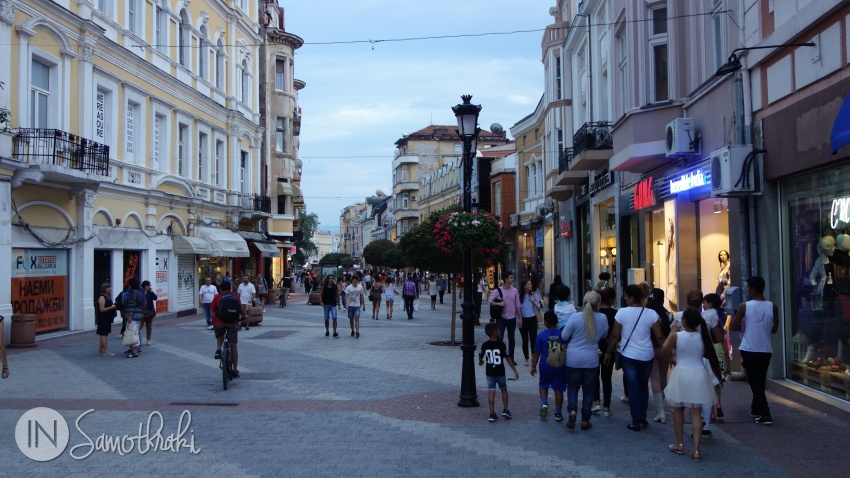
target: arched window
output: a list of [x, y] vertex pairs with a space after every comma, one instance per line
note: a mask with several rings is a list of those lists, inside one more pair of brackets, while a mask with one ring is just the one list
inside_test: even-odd
[[180, 14], [180, 20], [178, 36], [178, 63], [183, 66], [188, 67], [190, 56], [189, 48], [191, 43], [190, 34], [190, 22], [186, 10], [182, 10]]
[[202, 25], [200, 32], [201, 37], [199, 40], [200, 46], [198, 54], [198, 73], [201, 79], [208, 80], [208, 73], [209, 68], [208, 63], [209, 54], [208, 41], [208, 33], [206, 27]]
[[215, 86], [220, 89], [224, 89], [225, 77], [225, 48], [223, 42], [220, 37], [217, 42], [216, 60], [215, 77]]
[[251, 100], [251, 80], [249, 67], [247, 59], [242, 61], [241, 82], [241, 101], [246, 104], [250, 104]]

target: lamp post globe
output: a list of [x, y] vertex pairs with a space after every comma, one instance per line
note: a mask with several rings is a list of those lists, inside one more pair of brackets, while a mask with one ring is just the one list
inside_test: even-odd
[[[475, 375], [475, 346], [474, 337], [475, 333], [474, 322], [475, 318], [473, 310], [472, 253], [471, 248], [467, 248], [463, 253], [463, 298], [461, 318], [462, 322], [462, 366], [461, 389], [458, 407], [479, 407]], [[463, 103], [451, 108], [456, 116], [458, 124], [458, 133], [463, 145], [463, 182], [462, 201], [464, 212], [471, 212], [472, 206], [471, 183], [472, 165], [477, 147], [477, 137], [480, 130], [478, 126], [478, 118], [482, 106], [469, 103], [473, 95], [462, 95]]]

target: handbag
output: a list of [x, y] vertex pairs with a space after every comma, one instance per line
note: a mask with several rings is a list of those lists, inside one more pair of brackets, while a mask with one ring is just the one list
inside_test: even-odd
[[419, 310], [419, 302], [416, 300], [414, 300], [413, 303], [413, 310], [416, 312], [420, 311]]
[[544, 320], [543, 315], [541, 311], [542, 305], [542, 301], [541, 303], [541, 307], [534, 306], [533, 308], [535, 313], [536, 319], [538, 324], [543, 322]]
[[122, 345], [127, 346], [133, 346], [139, 343], [139, 336], [138, 332], [134, 329], [130, 327], [128, 327], [123, 334]]
[[566, 344], [557, 344], [557, 343], [552, 346], [548, 352], [548, 356], [546, 362], [549, 365], [557, 368], [565, 366], [566, 352]]
[[[501, 319], [504, 306], [500, 307], [490, 305], [489, 312], [490, 318], [490, 322], [494, 323]], [[503, 303], [504, 299], [501, 287], [499, 287], [495, 290], [498, 292], [499, 298], [493, 301]]]
[[638, 324], [643, 312], [645, 308], [644, 306], [641, 311], [629, 336], [625, 343], [621, 349], [615, 352], [615, 360], [614, 365], [616, 370], [620, 370], [622, 367], [622, 358], [621, 351], [625, 350], [625, 349], [628, 344], [635, 329]]

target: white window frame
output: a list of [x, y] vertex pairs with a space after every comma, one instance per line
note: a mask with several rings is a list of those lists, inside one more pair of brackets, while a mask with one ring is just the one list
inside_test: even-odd
[[209, 55], [209, 48], [208, 33], [206, 27], [202, 25], [200, 32], [198, 55], [197, 54], [198, 71], [198, 75], [202, 80], [207, 81], [209, 80], [209, 67], [208, 63]]
[[[649, 94], [650, 103], [656, 103], [670, 100], [670, 53], [668, 39], [669, 24], [665, 25], [665, 31], [662, 33], [655, 33], [653, 29], [654, 27], [654, 15], [656, 11], [665, 10], [665, 16], [669, 23], [669, 10], [666, 4], [651, 7], [649, 10], [649, 40], [648, 44]], [[662, 98], [657, 96], [656, 87], [656, 55], [655, 53], [656, 47], [664, 46], [667, 50], [667, 80], [666, 84], [667, 88], [666, 97]]]
[[154, 35], [155, 49], [162, 53], [167, 54], [168, 42], [168, 24], [167, 15], [164, 9], [159, 5], [155, 5], [154, 30]]
[[285, 58], [277, 58], [275, 64], [275, 91], [287, 91], [287, 81], [286, 83], [287, 74], [286, 76], [287, 63]]
[[239, 192], [244, 194], [249, 192], [250, 182], [249, 174], [250, 158], [250, 152], [240, 148], [239, 151]]
[[171, 158], [169, 145], [170, 145], [169, 111], [165, 109], [154, 106], [154, 112], [151, 127], [153, 142], [152, 141], [151, 163], [150, 167], [155, 170], [163, 172], [170, 173], [171, 167]]
[[285, 117], [276, 117], [275, 134], [275, 147], [276, 151], [281, 153], [286, 152], [286, 148], [287, 144], [286, 137], [287, 130]]
[[722, 0], [712, 0], [712, 13], [708, 20], [709, 24], [707, 29], [709, 33], [709, 41], [707, 41], [709, 64], [707, 70], [707, 75], [712, 75], [725, 63], [725, 46], [726, 42], [725, 35], [725, 14], [722, 8]]
[[125, 0], [126, 15], [125, 20], [128, 32], [140, 38], [144, 38], [144, 29], [145, 25], [143, 17], [144, 13], [143, 9], [145, 4], [144, 0]]
[[401, 194], [402, 205], [402, 209], [409, 209], [410, 207], [410, 198], [409, 193], [406, 193], [406, 192]]
[[178, 63], [184, 67], [188, 68], [191, 63], [191, 25], [186, 10], [181, 10], [180, 15], [180, 20], [178, 24], [178, 53]]
[[556, 145], [558, 153], [558, 159], [564, 150], [564, 132], [562, 128], [558, 128], [556, 131]]
[[197, 181], [209, 183], [210, 181], [208, 177], [210, 171], [209, 166], [209, 142], [210, 134], [208, 130], [202, 130], [200, 127], [197, 136], [198, 141], [197, 144]]
[[501, 192], [501, 181], [497, 181], [493, 183], [493, 201], [494, 205], [493, 209], [493, 213], [497, 218], [501, 213], [501, 207], [502, 203]]
[[252, 82], [251, 81], [250, 65], [247, 59], [243, 59], [240, 70], [240, 80], [239, 84], [240, 96], [240, 101], [246, 105], [251, 105], [252, 100], [251, 87]]
[[555, 88], [556, 92], [555, 99], [560, 101], [563, 97], [562, 78], [562, 63], [560, 55], [555, 55]]
[[127, 163], [136, 164], [141, 148], [141, 136], [139, 131], [140, 125], [140, 115], [141, 105], [135, 101], [129, 100], [125, 103], [123, 119], [124, 121], [124, 137], [123, 160]]
[[177, 127], [177, 140], [176, 144], [177, 152], [177, 161], [175, 173], [177, 176], [186, 177], [188, 170], [190, 172], [188, 156], [189, 156], [191, 137], [190, 128], [188, 124], [178, 120]]
[[[110, 147], [110, 159], [116, 158], [119, 131], [117, 127], [118, 123], [116, 116], [117, 112], [121, 106], [118, 102], [118, 84], [110, 79], [96, 75], [94, 80], [93, 113], [92, 117], [93, 121], [92, 129], [94, 140]], [[103, 136], [98, 136], [98, 121], [99, 121], [97, 108], [98, 98], [98, 94], [104, 94], [103, 108], [104, 107], [102, 122], [103, 122]]]
[[215, 165], [214, 177], [212, 183], [217, 186], [222, 186], [224, 185], [226, 165], [224, 164], [226, 159], [226, 142], [222, 137], [216, 136]]
[[617, 94], [617, 108], [618, 116], [624, 116], [629, 108], [629, 101], [628, 62], [628, 46], [625, 27], [621, 27], [615, 36], [617, 48], [617, 77], [615, 82]]
[[[31, 57], [29, 64], [30, 91], [29, 98], [29, 123], [31, 128], [50, 128], [51, 124], [51, 91], [56, 88], [57, 84], [53, 77], [52, 70], [56, 66], [48, 64], [41, 58]], [[46, 89], [40, 86], [34, 85], [32, 81], [34, 76], [32, 72], [34, 62], [47, 69], [47, 82]], [[40, 103], [43, 97], [45, 110], [44, 118], [41, 118], [36, 107], [36, 103]]]

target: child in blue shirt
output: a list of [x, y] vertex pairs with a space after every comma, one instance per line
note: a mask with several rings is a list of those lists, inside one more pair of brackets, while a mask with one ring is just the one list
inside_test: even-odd
[[563, 329], [569, 317], [577, 311], [576, 307], [571, 303], [569, 301], [571, 294], [570, 288], [565, 285], [559, 285], [555, 291], [557, 302], [553, 308], [558, 320], [557, 325], [557, 329]]
[[550, 348], [554, 346], [564, 346], [558, 326], [558, 316], [555, 312], [550, 310], [544, 314], [544, 324], [546, 329], [538, 334], [536, 341], [532, 358], [531, 375], [536, 376], [539, 362], [539, 392], [541, 401], [540, 418], [545, 419], [548, 413], [548, 389], [552, 387], [555, 397], [555, 418], [557, 422], [563, 421], [562, 410], [564, 395], [567, 386], [566, 377], [566, 367], [553, 367], [547, 363]]

